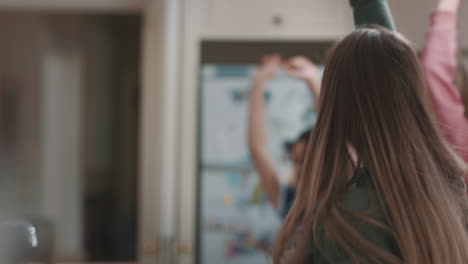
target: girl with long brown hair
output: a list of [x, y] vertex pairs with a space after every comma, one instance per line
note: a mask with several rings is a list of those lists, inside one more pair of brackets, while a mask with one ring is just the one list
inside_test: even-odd
[[322, 83], [317, 122], [309, 143], [294, 203], [278, 235], [273, 255], [274, 263], [361, 263], [468, 264], [468, 237], [465, 226], [466, 195], [462, 177], [465, 172], [464, 165], [450, 149], [432, 120], [429, 110], [424, 78], [419, 61], [408, 41], [398, 34], [382, 28], [363, 28], [355, 31], [335, 46], [329, 54]]

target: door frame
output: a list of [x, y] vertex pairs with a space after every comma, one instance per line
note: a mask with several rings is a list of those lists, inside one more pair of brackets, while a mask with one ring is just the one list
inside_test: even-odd
[[142, 37], [142, 76], [140, 154], [140, 220], [139, 224], [140, 258], [140, 263], [177, 263], [176, 256], [180, 247], [177, 235], [178, 226], [177, 217], [177, 189], [179, 170], [182, 166], [178, 155], [180, 138], [179, 129], [179, 120], [180, 60], [180, 45], [182, 37], [180, 30], [182, 24], [181, 7], [181, 0], [155, 0], [148, 3], [143, 12]]

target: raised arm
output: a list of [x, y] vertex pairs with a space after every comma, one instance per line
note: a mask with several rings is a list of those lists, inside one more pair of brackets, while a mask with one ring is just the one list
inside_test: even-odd
[[269, 200], [274, 208], [278, 210], [280, 203], [280, 184], [278, 178], [278, 173], [275, 167], [272, 159], [268, 152], [267, 145], [267, 138], [266, 123], [264, 93], [266, 82], [270, 80], [277, 72], [282, 61], [278, 55], [270, 55], [262, 58], [261, 62], [252, 77], [252, 86], [250, 98], [248, 133], [248, 145], [254, 166], [259, 175], [262, 187], [266, 193]]
[[350, 0], [350, 3], [353, 9], [354, 20], [356, 27], [367, 25], [379, 25], [387, 28], [391, 30], [396, 30], [396, 29], [391, 12], [386, 0]]
[[454, 84], [457, 68], [457, 48], [457, 16], [460, 0], [441, 0], [432, 15], [431, 20], [431, 25], [426, 37], [425, 45], [421, 57], [421, 63], [426, 76], [429, 93], [434, 109], [437, 118], [443, 133], [454, 148], [462, 157], [468, 163], [468, 120], [464, 115], [465, 109], [459, 92]]
[[289, 76], [298, 79], [305, 81], [313, 97], [313, 105], [316, 109], [318, 106], [320, 92], [321, 82], [318, 69], [316, 65], [310, 60], [303, 56], [296, 56], [283, 63], [283, 65]]

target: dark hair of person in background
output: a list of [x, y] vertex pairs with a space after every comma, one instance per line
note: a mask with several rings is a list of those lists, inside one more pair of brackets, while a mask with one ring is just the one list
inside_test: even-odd
[[311, 128], [306, 130], [301, 133], [294, 141], [290, 142], [286, 142], [284, 146], [287, 153], [290, 153], [292, 150], [295, 144], [302, 143], [303, 143], [307, 144], [309, 140], [313, 127]]

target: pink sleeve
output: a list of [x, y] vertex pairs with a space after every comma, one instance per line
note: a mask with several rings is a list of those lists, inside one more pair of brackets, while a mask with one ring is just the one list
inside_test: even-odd
[[460, 154], [463, 159], [468, 163], [468, 120], [464, 115], [464, 106], [459, 92], [453, 83], [456, 75], [457, 67], [457, 15], [451, 12], [435, 11], [432, 15], [430, 29], [426, 36], [425, 46], [423, 50], [421, 60], [428, 84], [429, 92], [436, 116], [440, 125], [442, 131], [456, 152]]

